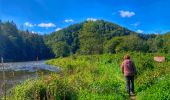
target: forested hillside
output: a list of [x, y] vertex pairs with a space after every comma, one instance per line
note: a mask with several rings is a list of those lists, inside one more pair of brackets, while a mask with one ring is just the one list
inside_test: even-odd
[[164, 35], [152, 34], [142, 34], [136, 33], [118, 25], [108, 22], [101, 20], [97, 20], [99, 21], [86, 21], [82, 23], [69, 26], [69, 27], [53, 33], [49, 35], [45, 36], [45, 41], [52, 49], [56, 56], [56, 57], [63, 56], [68, 56], [68, 55], [77, 53], [78, 54], [94, 54], [113, 53], [124, 52], [129, 51], [153, 53], [157, 52], [168, 53], [170, 49], [170, 45], [169, 47], [170, 42], [168, 39], [170, 36], [168, 33]]
[[6, 61], [18, 61], [35, 60], [38, 56], [40, 60], [41, 59], [44, 59], [54, 57], [63, 57], [68, 56], [74, 54], [84, 55], [91, 54], [117, 53], [122, 52], [128, 52], [126, 51], [137, 52], [154, 53], [158, 52], [165, 53], [169, 53], [170, 51], [170, 33], [162, 34], [163, 35], [153, 34], [140, 34], [123, 27], [119, 26], [119, 25], [101, 20], [96, 20], [98, 21], [86, 21], [81, 23], [75, 24], [56, 32], [46, 35], [42, 35], [34, 34], [28, 31], [24, 31], [18, 30], [14, 22], [1, 22], [0, 20], [0, 56], [3, 56]]
[[12, 22], [1, 22], [0, 20], [0, 56], [4, 57], [4, 60], [7, 61], [21, 61], [32, 60], [36, 60], [37, 56], [40, 59], [45, 59], [53, 56], [52, 55], [50, 52], [50, 50], [45, 44], [43, 38], [44, 37], [37, 34], [34, 34], [28, 31], [21, 31], [17, 29], [16, 25]]

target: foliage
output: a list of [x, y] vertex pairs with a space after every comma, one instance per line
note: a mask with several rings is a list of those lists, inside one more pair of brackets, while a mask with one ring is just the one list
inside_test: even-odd
[[42, 100], [46, 99], [51, 100], [58, 100], [69, 99], [73, 100], [77, 98], [77, 93], [76, 93], [74, 88], [69, 85], [67, 81], [62, 78], [58, 76], [56, 76], [52, 74], [53, 75], [46, 77], [41, 78], [43, 79], [33, 80], [28, 80], [23, 83], [22, 84], [17, 86], [11, 90], [11, 96], [8, 96], [8, 99], [19, 100], [17, 99], [28, 100], [37, 100], [41, 99]]
[[[115, 37], [122, 37], [127, 35], [136, 34], [138, 33], [136, 33], [118, 25], [101, 20], [97, 20], [99, 21], [86, 21], [82, 23], [69, 26], [69, 27], [64, 29], [45, 36], [45, 40], [46, 44], [50, 46], [55, 54], [58, 55], [54, 52], [57, 52], [58, 49], [57, 48], [56, 49], [54, 44], [57, 44], [61, 42], [65, 42], [66, 44], [61, 45], [63, 46], [69, 46], [70, 54], [87, 54], [102, 54], [105, 52], [111, 52], [107, 49], [112, 49], [115, 51], [112, 47], [114, 46], [109, 44], [112, 44], [111, 41]], [[107, 45], [107, 47], [105, 47], [105, 42]], [[105, 48], [106, 50], [103, 49]], [[111, 42], [108, 42], [109, 41]]]
[[[37, 57], [39, 57], [39, 59], [46, 59], [52, 57], [52, 53], [50, 53], [51, 52], [49, 48], [49, 47], [46, 46], [43, 39], [43, 36], [41, 36], [37, 34], [30, 33], [29, 31], [21, 31], [17, 29], [16, 25], [12, 22], [2, 22], [4, 23], [0, 23], [0, 56], [3, 56], [6, 62], [7, 61], [19, 61], [32, 60], [36, 60]], [[50, 52], [48, 53], [48, 54], [45, 52]]]
[[[48, 63], [62, 68], [62, 72], [55, 74], [50, 75], [49, 78], [44, 78], [37, 81], [37, 83], [41, 82], [44, 84], [37, 90], [40, 92], [45, 90], [42, 89], [48, 90], [49, 87], [51, 91], [55, 90], [57, 91], [69, 91], [68, 95], [69, 94], [73, 94], [74, 100], [78, 99], [82, 100], [89, 99], [93, 99], [120, 100], [129, 99], [129, 98], [125, 90], [125, 82], [123, 74], [121, 72], [120, 67], [121, 61], [122, 63], [124, 53], [120, 53], [116, 54], [93, 55], [87, 55], [81, 56], [73, 55], [69, 57], [53, 59], [46, 62]], [[129, 52], [129, 54], [136, 65], [138, 74], [135, 79], [135, 83], [136, 99], [141, 100], [151, 99], [157, 98], [158, 100], [163, 99], [169, 98], [169, 84], [170, 64], [168, 60], [162, 63], [158, 63], [153, 61], [153, 57], [159, 55], [166, 56], [164, 57], [169, 58], [169, 56], [165, 54], [156, 54]], [[18, 88], [25, 89], [32, 81], [30, 81], [29, 84], [19, 85], [15, 88], [14, 88], [12, 93], [14, 97], [21, 92], [25, 94], [29, 91], [33, 91], [30, 95], [33, 95], [34, 91], [34, 88], [29, 89], [25, 91], [19, 91]], [[58, 96], [58, 92], [53, 92], [49, 95], [52, 97], [55, 96], [56, 98], [61, 96]], [[46, 85], [46, 80], [48, 84], [58, 84], [58, 80], [62, 83], [58, 85]], [[62, 84], [68, 84], [64, 85], [65, 90], [62, 90], [62, 88], [56, 88], [59, 86], [63, 86]], [[37, 87], [34, 83], [33, 87]], [[24, 97], [21, 94], [20, 97]]]
[[59, 42], [56, 44], [55, 43], [53, 47], [54, 51], [55, 55], [56, 53], [56, 57], [64, 57], [69, 55], [70, 53], [70, 49], [68, 45], [64, 42]]
[[169, 96], [170, 92], [170, 89], [169, 91], [170, 85], [170, 75], [169, 74], [159, 77], [156, 81], [155, 79], [155, 83], [151, 85], [149, 89], [148, 87], [145, 91], [140, 92], [136, 98], [142, 100], [149, 100], [151, 99], [156, 100], [154, 99], [159, 100], [169, 100], [170, 98], [170, 94]]
[[0, 22], [0, 56], [4, 57], [6, 61], [14, 61], [31, 60], [35, 60], [38, 55], [39, 59], [44, 59], [54, 57], [63, 57], [75, 54], [83, 55], [92, 54], [100, 54], [111, 53], [128, 52], [126, 51], [134, 52], [157, 53], [155, 52], [162, 53], [169, 53], [170, 47], [169, 33], [164, 34], [160, 35], [152, 34], [139, 34], [129, 30], [116, 24], [101, 20], [96, 20], [98, 21], [87, 21], [77, 24], [71, 25], [68, 27], [56, 32], [46, 35], [42, 35], [34, 34], [28, 31], [22, 31], [17, 29], [16, 25], [12, 22]]
[[[128, 52], [126, 51], [134, 52], [157, 53], [155, 52], [164, 53], [169, 53], [170, 47], [170, 42], [169, 37], [170, 37], [169, 33], [165, 34], [166, 35], [146, 34], [139, 34], [129, 30], [116, 24], [101, 20], [96, 20], [98, 21], [86, 21], [82, 23], [69, 26], [69, 27], [64, 29], [45, 36], [45, 41], [47, 45], [52, 48], [52, 50], [58, 58], [56, 52], [59, 50], [54, 46], [61, 42], [65, 43], [61, 46], [63, 47], [68, 46], [69, 50], [70, 53], [65, 53], [69, 55], [75, 54], [79, 54], [83, 55], [88, 54], [98, 54], [111, 53]], [[68, 52], [68, 50], [65, 51]]]

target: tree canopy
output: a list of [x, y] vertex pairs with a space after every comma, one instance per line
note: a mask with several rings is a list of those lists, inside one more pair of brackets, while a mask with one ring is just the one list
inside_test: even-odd
[[[48, 35], [45, 38], [45, 42], [51, 47], [54, 52], [59, 50], [52, 45], [57, 44], [62, 44], [59, 42], [65, 42], [61, 45], [67, 47], [66, 54], [68, 55], [75, 54], [95, 54], [110, 53], [125, 52], [130, 51], [141, 52], [145, 52], [152, 53], [157, 52], [168, 53], [170, 49], [170, 40], [167, 38], [170, 38], [170, 33], [160, 35], [154, 34], [140, 34], [130, 30], [124, 27], [122, 27], [116, 24], [101, 20], [96, 20], [98, 21], [85, 21], [85, 22], [73, 25], [70, 26], [61, 30]], [[54, 53], [57, 55], [59, 54]]]
[[53, 57], [63, 57], [68, 56], [74, 54], [79, 54], [83, 55], [92, 54], [115, 53], [121, 52], [125, 52], [129, 51], [154, 53], [157, 52], [166, 53], [170, 53], [170, 33], [162, 34], [141, 34], [137, 33], [119, 25], [102, 20], [98, 20], [96, 21], [87, 21], [80, 23], [71, 25], [68, 27], [53, 33], [46, 35], [42, 35], [34, 34], [28, 31], [22, 31], [17, 29], [16, 25], [12, 22], [1, 22], [0, 20], [0, 56], [2, 56], [6, 59], [10, 61], [34, 60], [38, 57], [41, 59], [45, 59]]
[[[0, 25], [0, 56], [3, 56], [6, 61], [21, 61], [32, 60], [36, 60], [37, 56], [40, 59], [45, 59], [49, 58], [53, 56], [51, 51], [50, 48], [45, 45], [43, 38], [44, 37], [37, 34], [34, 34], [28, 31], [22, 31], [17, 29], [16, 25], [12, 22], [1, 22]], [[47, 53], [48, 51], [48, 55]]]

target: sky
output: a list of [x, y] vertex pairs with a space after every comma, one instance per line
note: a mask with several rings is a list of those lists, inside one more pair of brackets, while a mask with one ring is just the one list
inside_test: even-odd
[[169, 14], [170, 9], [169, 4], [170, 4], [170, 0], [0, 0], [0, 20], [5, 21], [14, 21], [20, 30], [28, 30], [34, 33], [44, 34], [48, 34], [52, 32], [60, 30], [73, 24], [82, 22], [88, 20], [92, 20], [94, 21], [102, 19], [122, 26], [139, 33], [143, 33], [147, 34], [152, 33], [164, 33], [170, 31], [170, 12]]

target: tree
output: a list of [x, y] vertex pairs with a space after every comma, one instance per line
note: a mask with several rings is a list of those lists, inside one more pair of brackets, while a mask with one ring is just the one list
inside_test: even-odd
[[64, 57], [70, 55], [70, 49], [67, 43], [63, 42], [58, 42], [58, 43], [53, 45], [53, 50], [57, 58], [58, 57]]
[[87, 21], [89, 22], [86, 22], [83, 26], [82, 32], [81, 30], [79, 37], [80, 41], [80, 53], [83, 54], [101, 54], [103, 51], [103, 41], [104, 37], [103, 39], [103, 34], [99, 32], [101, 31], [97, 31], [99, 26], [97, 25], [99, 24], [97, 24], [92, 21]]
[[116, 53], [116, 47], [121, 43], [123, 39], [120, 37], [115, 37], [111, 39], [112, 40], [107, 41], [104, 47], [105, 54], [106, 53]]
[[[31, 32], [27, 31], [22, 31], [18, 30], [14, 22], [3, 22], [1, 23], [0, 24], [0, 55], [4, 57], [6, 61], [22, 61], [31, 60], [35, 60], [38, 55], [39, 57], [39, 59], [44, 59], [52, 57], [52, 52], [51, 54], [50, 50], [44, 42], [43, 37], [37, 34], [32, 34]], [[48, 51], [48, 55], [47, 53]]]

